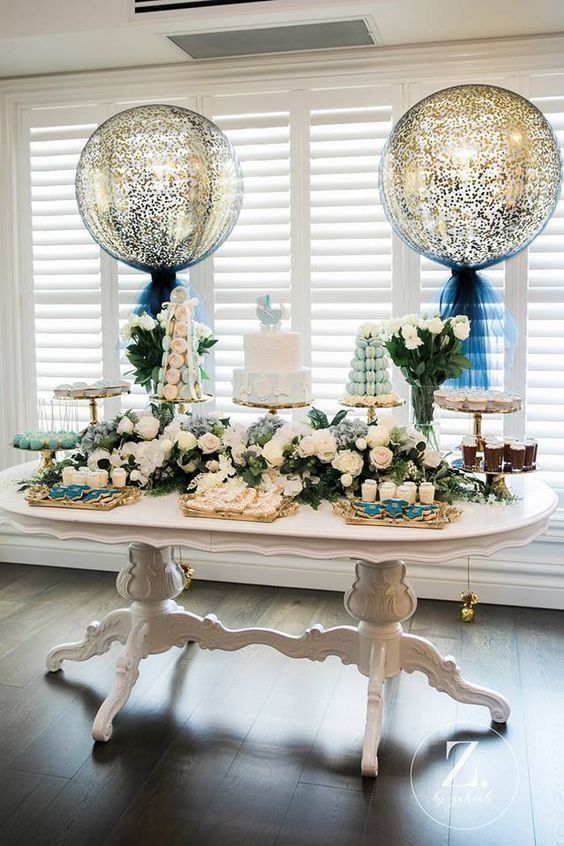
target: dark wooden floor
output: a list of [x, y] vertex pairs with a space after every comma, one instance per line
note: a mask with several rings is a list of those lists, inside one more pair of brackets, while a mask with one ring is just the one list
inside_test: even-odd
[[[146, 660], [128, 706], [117, 719], [111, 742], [93, 746], [90, 735], [92, 718], [110, 686], [118, 647], [84, 664], [66, 663], [64, 673], [45, 675], [43, 660], [49, 646], [81, 635], [84, 623], [119, 605], [113, 574], [0, 564], [0, 844], [18, 844], [217, 844], [267, 846], [385, 844], [389, 846], [564, 846], [564, 612], [482, 606], [475, 626], [460, 625], [453, 603], [421, 601], [410, 631], [430, 637], [443, 652], [459, 656], [466, 677], [497, 687], [509, 697], [514, 710], [505, 734], [516, 755], [520, 772], [518, 795], [509, 811], [497, 821], [476, 831], [458, 830], [455, 807], [451, 812], [451, 829], [442, 827], [422, 813], [410, 790], [410, 761], [421, 739], [444, 722], [473, 720], [488, 728], [488, 713], [484, 708], [457, 705], [445, 695], [430, 689], [422, 675], [404, 676], [390, 687], [378, 780], [363, 779], [358, 775], [367, 682], [353, 667], [343, 667], [335, 658], [319, 664], [288, 659], [265, 647], [250, 647], [238, 653], [204, 653], [194, 645]], [[338, 594], [197, 582], [182, 602], [199, 613], [215, 612], [230, 626], [260, 624], [298, 633], [313, 620], [328, 625], [348, 621]]]

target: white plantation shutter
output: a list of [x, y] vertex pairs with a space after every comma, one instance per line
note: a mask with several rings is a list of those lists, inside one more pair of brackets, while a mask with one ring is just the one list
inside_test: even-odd
[[[310, 135], [311, 295], [311, 343], [312, 393], [317, 407], [329, 411], [336, 409], [339, 397], [344, 393], [354, 347], [355, 334], [359, 324], [390, 317], [392, 308], [392, 234], [380, 201], [378, 185], [378, 168], [381, 151], [392, 126], [392, 105], [369, 105], [355, 105], [355, 96], [350, 93], [347, 107], [311, 109]], [[363, 91], [362, 101], [368, 100]]]
[[245, 416], [256, 415], [257, 411], [234, 406], [232, 402], [232, 370], [243, 364], [243, 334], [259, 330], [256, 315], [256, 297], [270, 292], [274, 301], [283, 303], [285, 310], [284, 328], [289, 328], [291, 295], [290, 286], [290, 123], [288, 111], [267, 111], [270, 98], [266, 99], [263, 113], [238, 113], [218, 112], [219, 104], [214, 102], [214, 120], [232, 141], [241, 162], [245, 189], [243, 207], [237, 224], [228, 240], [213, 257], [214, 314], [215, 334], [221, 340], [214, 349], [216, 406], [218, 410]]
[[[29, 170], [31, 193], [31, 221], [33, 294], [34, 308], [36, 390], [39, 404], [51, 402], [53, 388], [60, 383], [78, 380], [91, 381], [103, 377], [101, 302], [100, 250], [83, 226], [76, 204], [74, 184], [75, 171], [81, 149], [96, 125], [96, 118], [88, 122], [81, 120], [79, 115], [73, 115], [74, 121], [65, 125], [44, 124], [39, 113], [29, 130]], [[82, 407], [81, 418], [87, 420], [87, 408]]]
[[[543, 470], [543, 478], [559, 492], [561, 504], [564, 504], [564, 327], [564, 194], [561, 194], [555, 213], [540, 236], [532, 243], [528, 250], [527, 335], [526, 429], [528, 435], [539, 439], [539, 465]], [[544, 113], [554, 129], [561, 148], [564, 153], [564, 78], [560, 77], [560, 96], [544, 97], [532, 100]]]

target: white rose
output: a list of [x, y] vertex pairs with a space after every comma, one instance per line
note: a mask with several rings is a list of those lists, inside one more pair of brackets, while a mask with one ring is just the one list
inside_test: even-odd
[[204, 454], [216, 452], [220, 449], [221, 445], [220, 438], [210, 432], [204, 434], [199, 437], [197, 442], [198, 446]]
[[300, 441], [297, 446], [297, 452], [299, 457], [304, 458], [309, 457], [314, 455], [316, 450], [316, 442], [312, 433], [303, 437]]
[[110, 457], [110, 463], [112, 467], [120, 467], [123, 462], [122, 457], [120, 451], [114, 449]]
[[186, 473], [191, 473], [195, 471], [198, 465], [197, 461], [191, 461], [184, 465], [180, 464], [180, 462], [177, 462], [179, 467]]
[[127, 341], [131, 339], [131, 329], [129, 325], [130, 324], [125, 324], [122, 329], [121, 332], [121, 336], [123, 340]]
[[218, 461], [214, 459], [207, 462], [206, 463], [206, 469], [211, 472], [216, 472], [220, 470], [220, 465]]
[[340, 480], [341, 484], [346, 488], [351, 486], [353, 482], [353, 477], [350, 473], [345, 473], [341, 475]]
[[370, 450], [370, 461], [376, 470], [383, 470], [388, 468], [392, 464], [393, 458], [393, 452], [387, 446], [380, 446]]
[[176, 444], [180, 450], [186, 452], [191, 450], [196, 447], [198, 442], [196, 438], [193, 433], [189, 431], [184, 431], [182, 430], [178, 432], [176, 439]]
[[368, 447], [372, 448], [380, 446], [387, 446], [390, 442], [390, 429], [382, 423], [375, 426], [369, 426], [366, 439]]
[[284, 461], [283, 450], [283, 446], [281, 442], [273, 438], [263, 446], [263, 456], [269, 465], [273, 467], [278, 467], [282, 465]]
[[242, 444], [239, 446], [233, 446], [231, 449], [231, 453], [234, 464], [239, 465], [244, 464], [245, 460], [244, 455], [247, 448]]
[[323, 429], [314, 431], [313, 435], [315, 446], [315, 453], [320, 460], [325, 463], [329, 463], [335, 456], [337, 451], [335, 439], [331, 433], [326, 429]]
[[405, 340], [405, 345], [406, 349], [411, 350], [415, 349], [423, 345], [423, 341], [416, 335]]
[[164, 437], [160, 442], [160, 446], [164, 456], [167, 457], [169, 456], [171, 451], [172, 451], [173, 445], [172, 441]]
[[303, 483], [299, 476], [291, 476], [283, 477], [279, 477], [283, 484], [283, 492], [284, 496], [295, 497], [299, 495], [303, 489]]
[[444, 327], [444, 323], [438, 315], [426, 321], [428, 322], [426, 327], [432, 334], [437, 335], [443, 331]]
[[464, 341], [469, 337], [470, 331], [470, 321], [465, 316], [461, 319], [455, 319], [453, 322], [452, 328], [454, 336], [459, 340]]
[[426, 449], [423, 456], [422, 461], [424, 466], [429, 468], [436, 469], [441, 464], [442, 460], [442, 456], [440, 452], [430, 449]]
[[139, 482], [139, 485], [142, 487], [146, 485], [148, 481], [148, 478], [138, 470], [136, 469], [130, 473], [130, 480]]
[[156, 322], [151, 316], [147, 314], [143, 314], [139, 320], [139, 326], [143, 329], [147, 331], [151, 331], [156, 327]]
[[140, 445], [135, 442], [126, 442], [121, 449], [121, 454], [125, 457], [131, 455], [136, 455], [137, 450]]
[[99, 470], [99, 461], [105, 460], [110, 461], [111, 456], [109, 450], [101, 448], [97, 448], [88, 456], [87, 463], [88, 468], [92, 470]]
[[143, 440], [151, 440], [155, 438], [159, 431], [159, 423], [158, 419], [152, 416], [145, 416], [141, 417], [135, 427], [135, 431]]
[[363, 459], [357, 452], [350, 450], [346, 450], [339, 452], [332, 462], [332, 466], [336, 469], [345, 474], [349, 474], [352, 476], [357, 476], [362, 472], [363, 464]]
[[417, 338], [417, 326], [409, 323], [405, 323], [407, 324], [402, 324], [401, 329], [401, 334], [406, 341], [413, 338]]
[[364, 438], [358, 438], [355, 443], [355, 448], [361, 451], [365, 450], [367, 447], [367, 440]]
[[396, 319], [397, 320], [392, 320], [388, 321], [385, 325], [385, 329], [386, 333], [390, 336], [394, 336], [398, 334], [400, 330], [402, 325], [401, 321]]
[[117, 429], [117, 434], [131, 434], [134, 430], [134, 424], [132, 420], [126, 415], [124, 415], [119, 422]]

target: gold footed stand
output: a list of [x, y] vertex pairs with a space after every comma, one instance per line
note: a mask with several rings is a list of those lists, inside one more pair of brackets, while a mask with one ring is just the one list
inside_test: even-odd
[[281, 410], [290, 410], [303, 408], [307, 408], [311, 406], [311, 402], [279, 404], [265, 403], [257, 403], [245, 401], [239, 399], [233, 398], [233, 403], [241, 407], [246, 407], [251, 408], [262, 409], [273, 415], [274, 415]]
[[404, 404], [404, 400], [401, 400], [398, 396], [398, 402], [383, 405], [371, 404], [367, 402], [354, 402], [348, 401], [344, 398], [340, 399], [338, 404], [343, 407], [350, 408], [357, 408], [367, 410], [367, 424], [370, 425], [377, 422], [378, 412], [388, 409], [400, 407]]
[[155, 395], [151, 396], [151, 400], [163, 404], [169, 404], [175, 406], [179, 414], [186, 414], [189, 406], [200, 404], [205, 404], [211, 402], [214, 398], [212, 395], [204, 394], [199, 398], [167, 400], [163, 397], [159, 397]]
[[130, 388], [125, 386], [120, 386], [119, 388], [109, 389], [95, 393], [91, 393], [89, 389], [82, 393], [77, 392], [69, 393], [56, 389], [54, 392], [54, 397], [59, 400], [78, 402], [88, 401], [89, 407], [89, 425], [97, 425], [99, 421], [97, 401], [100, 400], [110, 399], [130, 393]]
[[39, 452], [40, 456], [38, 464], [34, 472], [36, 474], [42, 473], [53, 465], [56, 459], [57, 450], [48, 448], [40, 449], [32, 449], [28, 447], [18, 447], [14, 446], [15, 449], [19, 449], [28, 452]]

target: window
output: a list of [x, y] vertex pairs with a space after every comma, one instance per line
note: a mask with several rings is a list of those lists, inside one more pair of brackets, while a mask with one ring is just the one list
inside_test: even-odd
[[[417, 90], [400, 84], [331, 89], [315, 88], [259, 94], [211, 94], [189, 102], [182, 96], [171, 100], [210, 115], [233, 142], [241, 161], [245, 184], [244, 206], [234, 232], [212, 259], [193, 269], [190, 279], [220, 340], [213, 357], [214, 391], [217, 409], [243, 418], [255, 413], [232, 405], [232, 368], [243, 364], [243, 334], [256, 328], [255, 299], [266, 291], [285, 305], [285, 324], [303, 333], [303, 364], [312, 368], [313, 396], [319, 408], [333, 410], [344, 390], [358, 324], [412, 311], [430, 311], [449, 271], [413, 254], [390, 229], [380, 201], [377, 179], [380, 154], [393, 122], [408, 106], [406, 90], [413, 101], [451, 82], [446, 80]], [[114, 377], [129, 370], [117, 334], [148, 277], [113, 261], [93, 242], [81, 223], [74, 195], [74, 173], [81, 148], [99, 121], [132, 103], [118, 100], [107, 105], [29, 109], [25, 119], [27, 157], [24, 178], [30, 189], [28, 254], [34, 310], [34, 346], [27, 376], [43, 412], [58, 382]], [[497, 359], [497, 384], [527, 396], [526, 413], [487, 420], [487, 431], [538, 436], [547, 479], [564, 495], [564, 448], [560, 432], [564, 418], [564, 346], [561, 329], [564, 318], [564, 198], [551, 221], [527, 252], [486, 272], [504, 295], [518, 322], [521, 339], [514, 367], [502, 354]], [[564, 75], [521, 78], [520, 86], [531, 85], [528, 94], [544, 112], [564, 145]], [[454, 446], [470, 424], [466, 416], [441, 414], [444, 446]], [[123, 404], [139, 408], [145, 401], [145, 394], [136, 387]], [[495, 83], [515, 88], [516, 81], [497, 79]], [[104, 413], [113, 413], [118, 405], [107, 402]]]

